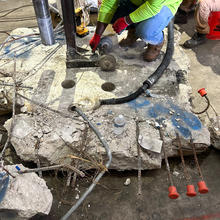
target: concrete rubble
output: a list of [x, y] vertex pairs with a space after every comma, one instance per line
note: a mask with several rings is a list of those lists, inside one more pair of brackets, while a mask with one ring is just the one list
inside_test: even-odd
[[[64, 36], [59, 34], [58, 44], [48, 47], [41, 45], [36, 45], [33, 49], [17, 58], [17, 78], [23, 80], [24, 85], [32, 86], [33, 90], [24, 89], [20, 88], [18, 92], [34, 100], [72, 116], [77, 114], [68, 112], [69, 105], [75, 104], [84, 110], [89, 118], [98, 128], [109, 144], [113, 157], [110, 169], [125, 170], [137, 169], [137, 137], [136, 122], [139, 121], [140, 137], [145, 148], [161, 148], [162, 143], [155, 123], [159, 123], [164, 128], [165, 140], [168, 156], [177, 156], [176, 132], [179, 133], [184, 147], [189, 148], [189, 138], [192, 137], [198, 151], [206, 150], [210, 143], [210, 135], [208, 130], [191, 111], [190, 98], [191, 88], [188, 83], [189, 59], [178, 44], [180, 33], [175, 30], [175, 52], [171, 63], [159, 81], [149, 91], [151, 95], [146, 94], [126, 104], [110, 106], [99, 106], [99, 100], [109, 98], [125, 96], [136, 90], [149, 75], [153, 73], [161, 61], [166, 47], [165, 44], [159, 60], [151, 63], [144, 62], [141, 57], [145, 45], [143, 41], [138, 41], [136, 47], [130, 49], [115, 47], [112, 53], [117, 58], [117, 69], [113, 72], [103, 72], [98, 68], [82, 69], [65, 69], [66, 49], [62, 44]], [[19, 98], [18, 100], [24, 112], [16, 116], [16, 122], [13, 130], [11, 142], [19, 157], [26, 161], [35, 161], [39, 159], [42, 165], [65, 163], [76, 163], [74, 159], [70, 159], [69, 155], [83, 157], [101, 163], [105, 158], [105, 151], [92, 131], [87, 127], [85, 122], [69, 119], [43, 109]], [[153, 169], [160, 168], [163, 155], [146, 149], [141, 149], [142, 169]], [[121, 135], [114, 134], [114, 118], [121, 114], [125, 117], [126, 122]], [[56, 47], [61, 42], [61, 47], [39, 70], [35, 71], [35, 66]], [[13, 62], [7, 63], [3, 59], [0, 63], [0, 68], [7, 72], [13, 72]], [[61, 85], [64, 80], [71, 80], [75, 82], [74, 88], [65, 89]], [[103, 91], [102, 85], [109, 82], [114, 84], [116, 90], [110, 91]], [[90, 35], [80, 41], [81, 46], [88, 44]], [[83, 169], [90, 168], [92, 164], [80, 163], [79, 167]], [[35, 30], [18, 30], [13, 33], [25, 34]], [[10, 96], [11, 88], [2, 87], [3, 91]], [[9, 53], [6, 59], [13, 59], [13, 51]], [[6, 82], [11, 82], [10, 76], [2, 79]], [[8, 130], [11, 119], [4, 124]], [[123, 33], [120, 38], [124, 37], [126, 33]], [[150, 139], [155, 140], [150, 143]], [[188, 148], [187, 153], [191, 153]]]
[[48, 188], [45, 181], [36, 174], [34, 173], [19, 174], [15, 167], [15, 166], [19, 166], [21, 170], [26, 169], [21, 163], [16, 165], [9, 165], [4, 167], [16, 178], [10, 177], [9, 184], [5, 196], [3, 200], [0, 204], [0, 211], [8, 210], [6, 211], [12, 211], [16, 212], [21, 219], [28, 219], [38, 214], [43, 214], [48, 215], [52, 206], [53, 198], [51, 191]]

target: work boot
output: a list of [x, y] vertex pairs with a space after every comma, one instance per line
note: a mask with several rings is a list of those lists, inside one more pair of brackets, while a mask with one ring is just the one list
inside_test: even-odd
[[188, 13], [184, 11], [179, 8], [175, 16], [174, 21], [175, 24], [186, 24], [188, 19]]
[[123, 47], [130, 47], [135, 43], [138, 38], [136, 35], [136, 29], [134, 28], [130, 28], [129, 27], [127, 36], [126, 38], [121, 40], [119, 43], [120, 46]]
[[197, 46], [205, 43], [207, 39], [206, 36], [206, 34], [201, 34], [197, 32], [196, 32], [191, 39], [186, 41], [183, 45], [185, 48], [192, 48], [197, 47]]
[[164, 43], [164, 41], [160, 44], [156, 45], [148, 44], [148, 48], [146, 50], [143, 54], [143, 59], [148, 62], [152, 62], [152, 61], [156, 60], [160, 53], [162, 47]]

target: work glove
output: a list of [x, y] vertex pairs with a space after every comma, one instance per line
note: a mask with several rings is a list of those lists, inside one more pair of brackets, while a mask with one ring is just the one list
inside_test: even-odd
[[89, 43], [89, 44], [91, 47], [93, 52], [95, 52], [95, 50], [96, 50], [101, 38], [101, 35], [99, 35], [95, 33], [93, 37], [91, 39]]
[[113, 25], [112, 28], [113, 26], [114, 31], [118, 34], [120, 34], [126, 27], [127, 29], [128, 24], [129, 25], [126, 21], [125, 17], [120, 17], [122, 18], [117, 19]]

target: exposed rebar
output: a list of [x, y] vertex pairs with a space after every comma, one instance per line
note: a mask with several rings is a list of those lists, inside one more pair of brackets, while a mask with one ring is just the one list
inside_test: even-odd
[[36, 172], [43, 171], [56, 170], [54, 169], [66, 168], [72, 170], [72, 171], [77, 173], [78, 174], [82, 177], [85, 177], [85, 174], [81, 171], [74, 167], [70, 165], [64, 164], [60, 164], [62, 165], [57, 165], [46, 167], [36, 168], [32, 169], [28, 169], [17, 171], [21, 174], [26, 173]]
[[138, 162], [138, 190], [137, 195], [141, 195], [142, 193], [142, 181], [141, 177], [142, 175], [142, 171], [141, 167], [142, 165], [142, 161], [140, 153], [140, 145], [138, 141], [140, 131], [139, 126], [139, 122], [140, 121], [136, 120], [136, 136], [137, 146]]
[[195, 162], [198, 172], [199, 175], [202, 181], [203, 179], [204, 181], [203, 176], [198, 160], [198, 159], [195, 148], [195, 143], [194, 145], [193, 140], [191, 137], [190, 144], [192, 148]]
[[180, 155], [183, 168], [185, 178], [188, 184], [190, 181], [190, 176], [186, 167], [184, 158], [182, 148], [182, 144], [178, 133], [176, 133], [177, 140], [178, 142], [178, 146]]
[[34, 104], [35, 105], [36, 105], [47, 110], [55, 113], [60, 115], [61, 116], [65, 118], [70, 118], [70, 119], [82, 122], [82, 120], [78, 119], [75, 117], [71, 116], [67, 114], [51, 108], [47, 106], [42, 103], [40, 103], [35, 100], [30, 99], [18, 93], [17, 92], [17, 96], [19, 96], [24, 99]]
[[[21, 85], [16, 84], [15, 87], [18, 88], [16, 87], [20, 88], [31, 89], [32, 91], [33, 87]], [[8, 83], [4, 83], [0, 82], [0, 86], [4, 86], [8, 87], [6, 86], [12, 87], [15, 85]]]
[[164, 144], [165, 143], [164, 141], [164, 137], [163, 133], [162, 128], [159, 128], [160, 137], [162, 141], [162, 148], [164, 155], [165, 162], [168, 175], [169, 183], [170, 181], [170, 186], [174, 186], [174, 184], [171, 173], [168, 159], [166, 151]]

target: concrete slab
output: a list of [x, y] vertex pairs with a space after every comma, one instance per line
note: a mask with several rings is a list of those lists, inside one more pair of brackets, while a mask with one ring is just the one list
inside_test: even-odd
[[[159, 59], [151, 63], [144, 62], [141, 57], [144, 50], [144, 42], [138, 41], [135, 48], [119, 48], [116, 41], [115, 47], [112, 53], [117, 59], [117, 69], [113, 72], [104, 72], [97, 68], [65, 69], [66, 52], [62, 34], [56, 34], [57, 44], [50, 46], [44, 46], [38, 43], [37, 39], [26, 37], [19, 41], [14, 42], [3, 48], [1, 56], [0, 69], [11, 74], [14, 67], [13, 56], [16, 49], [16, 79], [22, 81], [23, 85], [33, 87], [33, 90], [19, 88], [19, 93], [57, 110], [70, 114], [67, 109], [72, 104], [76, 104], [86, 112], [92, 122], [95, 123], [109, 143], [113, 156], [112, 169], [125, 170], [137, 169], [137, 145], [136, 120], [140, 121], [140, 133], [142, 137], [156, 138], [160, 140], [155, 123], [163, 124], [166, 136], [166, 143], [168, 156], [177, 156], [178, 152], [175, 143], [176, 136], [175, 132], [179, 132], [184, 146], [188, 146], [189, 139], [192, 135], [198, 150], [203, 150], [210, 145], [210, 136], [208, 131], [196, 116], [191, 113], [190, 96], [191, 88], [188, 83], [187, 74], [189, 67], [189, 59], [178, 45], [180, 33], [175, 30], [175, 52], [171, 63], [159, 81], [151, 90], [152, 97], [142, 96], [135, 100], [123, 105], [102, 106], [97, 109], [100, 99], [125, 96], [136, 90], [149, 75], [153, 73], [161, 61], [165, 50], [165, 45]], [[84, 138], [85, 128], [84, 124], [60, 117], [43, 111], [29, 103], [19, 100], [20, 104], [26, 106], [27, 114], [21, 114], [16, 117], [16, 124], [25, 121], [33, 130], [22, 139], [14, 134], [19, 133], [15, 127], [11, 141], [18, 155], [25, 160], [36, 160], [36, 152], [34, 148], [37, 139], [40, 140], [38, 155], [44, 164], [60, 163], [61, 159], [70, 162], [69, 154], [77, 156], [82, 149], [81, 142]], [[94, 157], [96, 161], [104, 160], [105, 154], [97, 139], [92, 132], [88, 131], [86, 152], [84, 156], [88, 158]], [[147, 151], [141, 151], [142, 169], [151, 169], [160, 168], [163, 155]], [[121, 114], [127, 119], [124, 131], [119, 135], [114, 134], [114, 118]], [[10, 33], [16, 35], [25, 35], [30, 32], [34, 33], [38, 30], [28, 29], [18, 29]], [[103, 91], [102, 84], [107, 82], [112, 82], [115, 86], [114, 91]], [[76, 83], [73, 88], [66, 89], [61, 86], [64, 80], [72, 80]], [[11, 99], [11, 87], [2, 87], [5, 93]], [[90, 36], [80, 41], [80, 44], [85, 46]], [[5, 77], [4, 82], [11, 83], [11, 77]], [[49, 128], [46, 134], [43, 130], [45, 126]], [[80, 164], [84, 169], [87, 165]], [[5, 124], [8, 129], [9, 122]], [[24, 132], [28, 128], [23, 127]]]

